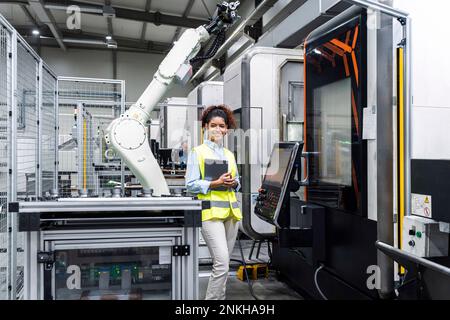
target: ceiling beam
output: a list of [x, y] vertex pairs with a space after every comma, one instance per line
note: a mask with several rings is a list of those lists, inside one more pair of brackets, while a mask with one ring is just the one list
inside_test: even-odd
[[[113, 32], [112, 19], [111, 17], [107, 17], [107, 22], [108, 36], [109, 34], [112, 38], [113, 36]], [[109, 0], [105, 0], [105, 5], [107, 6], [111, 6], [111, 1]]]
[[[192, 8], [195, 1], [196, 0], [189, 0], [182, 17], [185, 18], [188, 16]], [[178, 39], [181, 28], [179, 27], [178, 26], [175, 32], [174, 36], [172, 40], [172, 43], [176, 41]]]
[[63, 41], [62, 35], [51, 12], [45, 8], [42, 0], [29, 0], [28, 2], [31, 8], [42, 23], [47, 25], [50, 29], [54, 37], [62, 50], [66, 51], [66, 47]]
[[[69, 49], [93, 50], [100, 51], [107, 51], [111, 52], [111, 49], [105, 47], [86, 44], [87, 45], [70, 43], [66, 43], [66, 47]], [[127, 47], [119, 47], [113, 51], [122, 52], [143, 53], [152, 54], [156, 54], [160, 55], [164, 54], [164, 53], [150, 49], [129, 48]], [[58, 44], [57, 44], [53, 38], [49, 38], [47, 39], [41, 39], [40, 47], [44, 47], [55, 48], [59, 48]], [[30, 46], [35, 46], [35, 44], [31, 43]], [[27, 37], [23, 37], [26, 39], [27, 41]]]
[[[119, 37], [115, 36], [114, 39], [117, 43], [117, 47], [124, 47], [136, 49], [148, 50], [153, 51], [157, 51], [160, 53], [167, 53], [173, 45], [169, 43], [150, 41], [146, 41], [142, 42], [137, 39], [123, 37]], [[104, 35], [95, 33], [84, 32], [80, 33], [78, 32], [74, 32], [71, 30], [64, 30], [62, 34], [66, 37], [92, 39], [100, 39], [105, 40]]]
[[[158, 26], [161, 25], [168, 25], [178, 27], [195, 28], [208, 22], [207, 20], [183, 17], [181, 17], [174, 15], [163, 14], [158, 11], [154, 12], [147, 12], [134, 9], [130, 9], [113, 6], [116, 18], [144, 22], [153, 23]], [[76, 1], [58, 0], [45, 1], [45, 5], [55, 8], [59, 6], [62, 10], [65, 7], [72, 5], [78, 5], [83, 13], [97, 15], [103, 15], [98, 11], [103, 9], [103, 5], [97, 5]], [[83, 8], [89, 8], [96, 12], [83, 12]]]
[[[146, 32], [147, 28], [147, 22], [143, 22], [141, 33], [140, 39], [142, 42], [145, 41]], [[147, 0], [146, 3], [145, 8], [145, 12], [149, 12], [151, 8], [151, 0]]]
[[22, 4], [20, 6], [23, 11], [28, 18], [35, 26], [35, 27], [39, 27], [39, 24], [30, 12], [27, 6], [28, 5]]
[[212, 14], [209, 10], [204, 0], [201, 0], [202, 3], [206, 12], [211, 19], [212, 15]]
[[[61, 32], [64, 39], [72, 42], [66, 42], [66, 45], [71, 48], [86, 48], [88, 44], [90, 49], [103, 49], [112, 50], [106, 48], [106, 40], [103, 34], [85, 32], [63, 29]], [[166, 54], [171, 49], [172, 45], [171, 43], [167, 43], [151, 41], [146, 41], [142, 42], [138, 39], [123, 37], [119, 37], [115, 36], [114, 39], [117, 43], [117, 48], [119, 51], [124, 50], [130, 51], [147, 52], [162, 54]], [[41, 32], [41, 44], [47, 46], [55, 44], [55, 41], [49, 28], [44, 28], [40, 30]], [[33, 27], [29, 26], [15, 26], [16, 30], [25, 38], [31, 40], [36, 38], [36, 36], [32, 36], [32, 31]], [[80, 43], [80, 40], [86, 40], [86, 43]], [[73, 40], [77, 40], [78, 43], [74, 44]]]
[[0, 2], [3, 4], [11, 4], [24, 5], [28, 5], [28, 0], [7, 0]]

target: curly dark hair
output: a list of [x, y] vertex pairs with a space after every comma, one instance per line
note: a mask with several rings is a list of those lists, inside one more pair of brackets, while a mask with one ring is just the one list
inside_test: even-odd
[[236, 122], [233, 114], [231, 110], [228, 106], [224, 105], [213, 105], [206, 108], [201, 115], [202, 127], [204, 127], [210, 122], [212, 118], [216, 117], [220, 117], [224, 119], [226, 124], [229, 129], [235, 129], [236, 127]]

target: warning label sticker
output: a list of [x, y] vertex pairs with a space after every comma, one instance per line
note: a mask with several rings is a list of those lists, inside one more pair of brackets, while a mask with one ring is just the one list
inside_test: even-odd
[[421, 216], [427, 218], [432, 218], [432, 197], [429, 195], [416, 194], [412, 193], [411, 195], [412, 201], [412, 214], [415, 215]]

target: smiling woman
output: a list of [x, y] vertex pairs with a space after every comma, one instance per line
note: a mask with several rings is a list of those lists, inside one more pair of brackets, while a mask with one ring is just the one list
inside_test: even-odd
[[235, 193], [240, 187], [239, 178], [236, 163], [233, 153], [223, 147], [224, 137], [227, 133], [229, 128], [235, 128], [235, 121], [231, 111], [226, 105], [209, 106], [203, 113], [201, 119], [206, 138], [203, 144], [194, 148], [189, 155], [186, 176], [186, 186], [188, 191], [196, 195], [200, 199], [210, 204], [202, 212], [202, 234], [208, 247], [213, 260], [213, 270], [210, 278], [206, 295], [206, 299], [217, 300], [225, 300], [225, 291], [231, 253], [234, 247], [238, 229], [238, 223], [242, 217]]

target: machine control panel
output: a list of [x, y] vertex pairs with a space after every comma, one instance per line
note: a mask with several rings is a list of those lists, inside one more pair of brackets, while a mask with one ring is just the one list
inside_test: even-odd
[[280, 197], [280, 190], [274, 189], [268, 189], [270, 190], [260, 188], [258, 191], [259, 191], [259, 196], [257, 197], [257, 201], [264, 207], [271, 210], [276, 210]]
[[406, 216], [404, 219], [402, 243], [402, 249], [420, 257], [436, 257], [448, 255], [449, 233], [440, 232], [439, 223], [431, 219], [415, 216]]
[[263, 181], [261, 188], [258, 191], [258, 195], [254, 213], [264, 220], [279, 227], [278, 219], [285, 194], [289, 192], [289, 183], [292, 177], [295, 172], [294, 168], [304, 143], [292, 142], [275, 143]]

